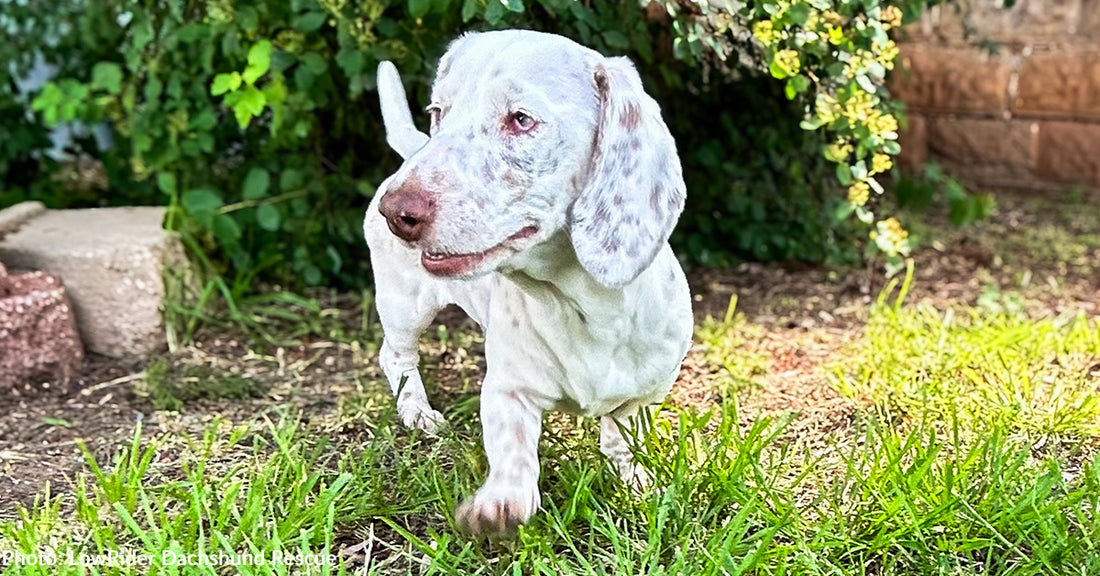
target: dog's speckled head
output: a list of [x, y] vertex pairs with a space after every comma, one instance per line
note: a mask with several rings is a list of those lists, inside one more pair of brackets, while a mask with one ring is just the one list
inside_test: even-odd
[[645, 93], [633, 65], [626, 58], [608, 58], [562, 37], [528, 31], [470, 33], [453, 42], [440, 62], [428, 108], [432, 124], [427, 138], [413, 128], [399, 79], [388, 62], [380, 67], [379, 86], [389, 141], [407, 159], [383, 191], [380, 207], [394, 233], [421, 251], [421, 264], [433, 275], [452, 277], [472, 277], [506, 266], [516, 255], [566, 229], [580, 264], [601, 284], [611, 287], [626, 285], [645, 269], [668, 238], [683, 207], [685, 188], [674, 142], [655, 102]]

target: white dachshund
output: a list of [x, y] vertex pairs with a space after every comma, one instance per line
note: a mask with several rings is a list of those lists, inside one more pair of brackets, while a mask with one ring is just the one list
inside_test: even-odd
[[396, 397], [397, 409], [404, 424], [432, 432], [444, 419], [429, 404], [419, 372], [418, 338], [441, 308], [455, 302], [484, 328], [487, 369], [481, 391], [480, 417], [490, 473], [483, 486], [456, 510], [458, 525], [476, 534], [507, 531], [528, 520], [540, 505], [538, 447], [543, 411], [557, 409], [601, 419], [600, 448], [628, 481], [641, 481], [624, 434], [633, 434], [639, 411], [664, 399], [676, 379], [692, 337], [693, 321], [689, 291], [683, 271], [667, 242], [684, 204], [685, 186], [674, 142], [653, 99], [644, 92], [639, 76], [627, 58], [608, 58], [562, 37], [525, 30], [466, 34], [452, 43], [440, 62], [430, 105], [430, 136], [415, 129], [397, 70], [388, 61], [379, 67], [378, 86], [389, 143], [406, 162], [380, 186], [366, 216], [365, 231], [376, 281], [376, 303], [385, 334], [379, 360]]

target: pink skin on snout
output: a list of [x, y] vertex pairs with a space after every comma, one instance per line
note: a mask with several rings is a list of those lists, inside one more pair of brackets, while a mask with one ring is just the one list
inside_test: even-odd
[[535, 234], [539, 229], [534, 226], [527, 226], [511, 236], [503, 242], [486, 251], [468, 254], [438, 254], [422, 252], [421, 257], [421, 263], [428, 272], [434, 275], [444, 277], [452, 277], [467, 274], [479, 266], [485, 259], [493, 256], [507, 247], [509, 243], [529, 237]]

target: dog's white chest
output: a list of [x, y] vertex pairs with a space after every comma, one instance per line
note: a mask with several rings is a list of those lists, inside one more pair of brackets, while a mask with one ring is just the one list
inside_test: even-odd
[[[625, 289], [606, 300], [578, 304], [562, 297], [552, 286], [520, 285], [502, 276], [494, 287], [487, 327], [486, 353], [490, 370], [502, 370], [500, 375], [544, 402], [545, 407], [591, 416], [607, 414], [624, 405], [642, 401], [659, 402], [667, 393], [678, 373], [681, 361], [690, 345], [692, 321], [687, 283], [669, 250], [657, 258], [655, 270], [646, 271], [638, 287]], [[673, 282], [646, 282], [645, 275], [662, 274]]]

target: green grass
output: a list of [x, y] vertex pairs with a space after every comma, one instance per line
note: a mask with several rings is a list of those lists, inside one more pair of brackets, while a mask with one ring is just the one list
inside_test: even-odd
[[978, 422], [1004, 422], [1007, 427], [1037, 435], [1061, 435], [1069, 438], [1100, 437], [1100, 323], [1079, 312], [1064, 316], [1034, 320], [1023, 315], [1007, 298], [1004, 304], [979, 301], [983, 309], [937, 310], [929, 306], [902, 307], [903, 294], [893, 306], [880, 302], [852, 356], [834, 363], [832, 371], [835, 388], [850, 397], [860, 399], [896, 416], [949, 423], [956, 418], [968, 426]]
[[[822, 455], [795, 453], [776, 442], [784, 424], [763, 419], [740, 429], [731, 405], [716, 424], [705, 415], [679, 414], [656, 425], [647, 462], [655, 473], [657, 488], [642, 495], [623, 488], [600, 461], [593, 443], [549, 435], [543, 443], [545, 510], [511, 540], [471, 542], [454, 531], [451, 510], [484, 471], [470, 429], [431, 439], [399, 432], [386, 415], [356, 449], [337, 449], [290, 418], [262, 429], [213, 427], [188, 450], [179, 478], [157, 472], [158, 443], [143, 443], [141, 434], [106, 468], [89, 459], [91, 474], [79, 483], [72, 503], [46, 497], [17, 520], [0, 525], [3, 548], [29, 553], [51, 548], [62, 558], [121, 550], [160, 557], [166, 551], [205, 554], [284, 551], [307, 554], [332, 554], [339, 543], [373, 535], [370, 574], [1093, 574], [1100, 569], [1100, 464], [1092, 462], [1069, 481], [1057, 461], [1033, 461], [1028, 446], [1014, 443], [995, 427], [973, 444], [922, 427], [901, 433], [871, 419], [858, 426], [858, 441], [839, 449], [841, 468], [825, 470]], [[12, 566], [4, 574], [82, 574], [74, 566]], [[215, 574], [208, 568], [189, 566], [148, 571], [157, 574]], [[281, 574], [278, 565], [240, 567], [241, 574]], [[145, 574], [145, 568], [111, 568], [103, 574]], [[336, 567], [306, 574], [348, 573]]]
[[307, 340], [319, 337], [342, 342], [360, 341], [371, 343], [379, 341], [378, 326], [374, 316], [373, 294], [368, 290], [358, 294], [340, 293], [334, 290], [312, 289], [304, 295], [289, 291], [279, 286], [265, 286], [263, 291], [258, 291], [251, 276], [239, 277], [232, 283], [216, 269], [192, 238], [183, 234], [182, 239], [193, 259], [191, 263], [165, 267], [164, 282], [166, 290], [164, 316], [170, 350], [192, 343], [198, 333], [204, 330], [217, 330], [235, 332], [262, 346], [296, 346]]
[[[3, 575], [150, 574], [581, 574], [928, 575], [1100, 575], [1100, 462], [1097, 458], [1100, 336], [1095, 322], [1077, 317], [1036, 321], [995, 309], [954, 313], [900, 305], [900, 299], [877, 306], [865, 335], [823, 373], [841, 392], [861, 401], [851, 424], [810, 442], [789, 433], [797, 413], [774, 418], [741, 415], [734, 400], [703, 414], [666, 408], [653, 422], [640, 458], [655, 477], [654, 487], [641, 494], [622, 485], [599, 455], [592, 422], [556, 416], [549, 419], [541, 444], [543, 511], [508, 539], [471, 540], [454, 529], [453, 509], [486, 474], [473, 401], [463, 400], [447, 409], [453, 425], [436, 438], [410, 432], [397, 425], [382, 382], [368, 383], [360, 397], [343, 399], [344, 423], [339, 430], [309, 423], [290, 408], [275, 409], [239, 425], [215, 420], [200, 438], [181, 438], [138, 427], [130, 444], [108, 461], [85, 451], [87, 468], [62, 495], [45, 494], [13, 520], [0, 520], [0, 550], [58, 554], [60, 565], [41, 567], [9, 562]], [[213, 554], [332, 554], [359, 543], [353, 567], [238, 566], [77, 567], [64, 563], [68, 555], [102, 555], [118, 550], [160, 558], [165, 551]], [[737, 367], [760, 359], [736, 350], [755, 330], [732, 314], [699, 329], [711, 360], [725, 366], [736, 382], [759, 373]]]
[[232, 374], [220, 374], [205, 366], [189, 366], [177, 372], [165, 359], [159, 358], [150, 362], [141, 381], [145, 385], [135, 392], [149, 396], [155, 410], [178, 410], [188, 403], [199, 400], [220, 398], [241, 400], [262, 395], [266, 390], [266, 386], [258, 381]]
[[737, 298], [735, 293], [729, 300], [726, 312], [722, 319], [716, 319], [709, 315], [696, 327], [695, 338], [705, 349], [704, 359], [708, 365], [720, 368], [721, 380], [719, 384], [726, 392], [753, 384], [767, 371], [767, 358], [761, 353], [750, 348], [746, 345], [760, 338], [763, 333], [763, 329], [745, 322], [743, 316], [736, 314]]

